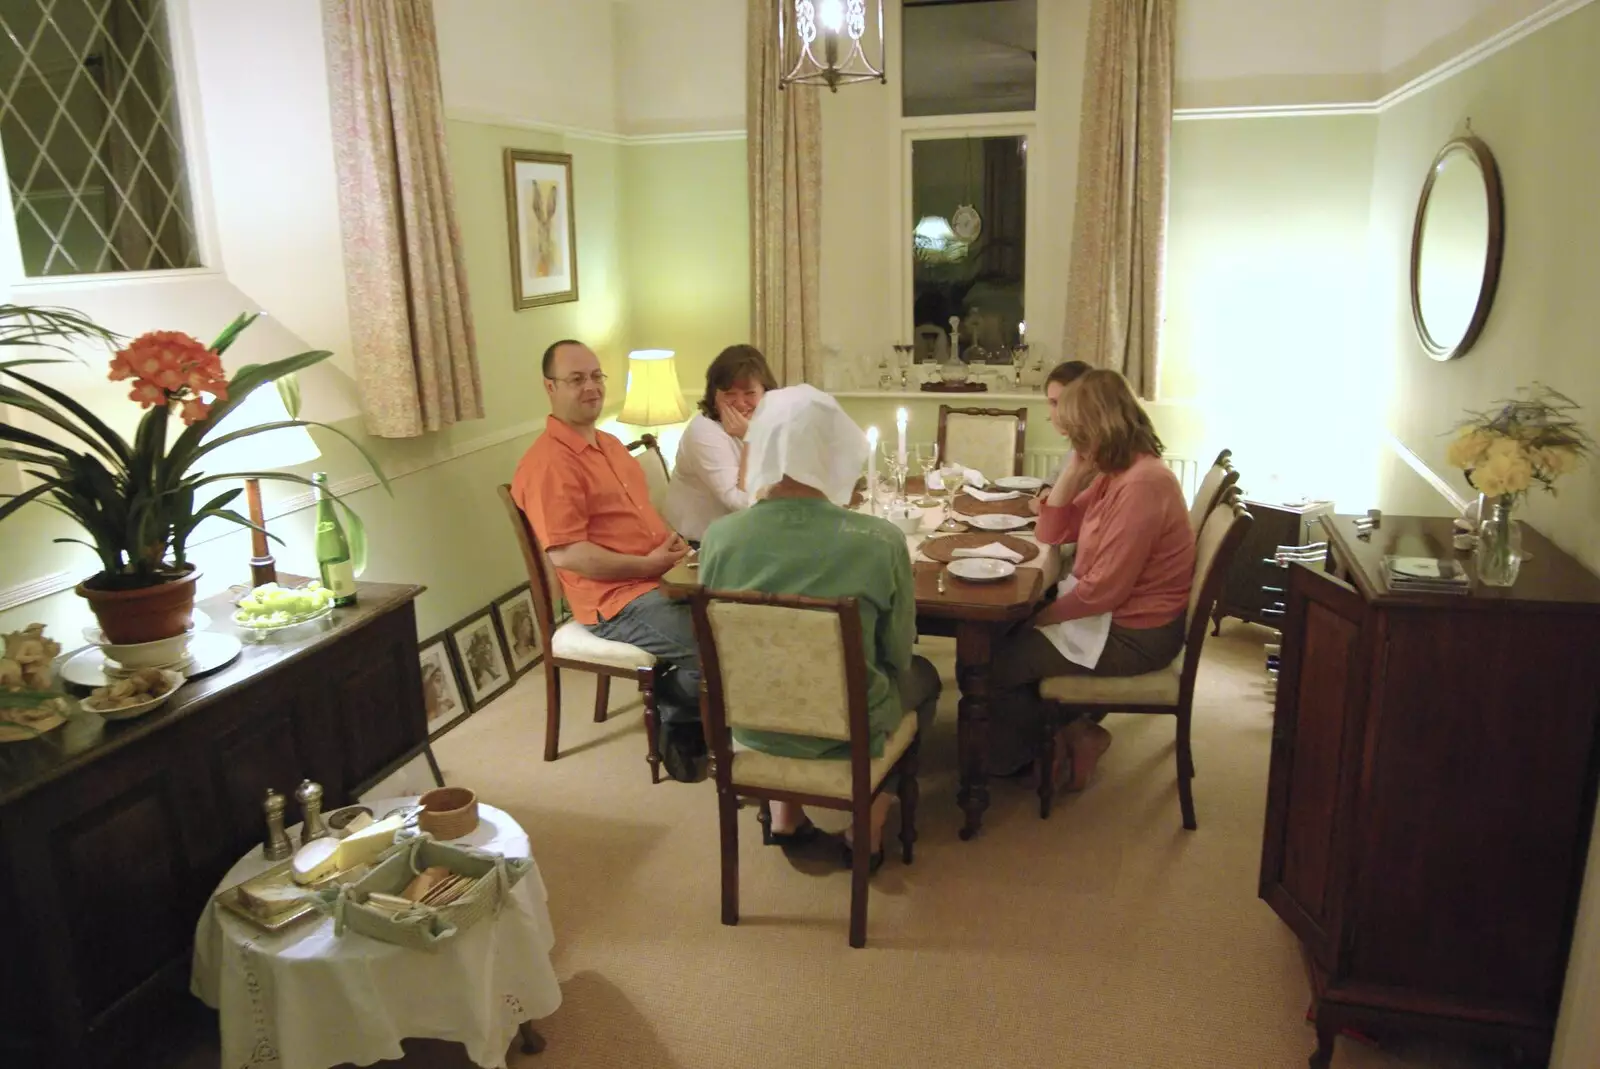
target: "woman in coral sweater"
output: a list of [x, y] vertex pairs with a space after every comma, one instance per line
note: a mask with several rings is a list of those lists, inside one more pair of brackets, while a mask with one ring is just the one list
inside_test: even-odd
[[[1041, 543], [1077, 543], [1072, 574], [1059, 584], [1056, 596], [996, 651], [992, 680], [995, 687], [988, 763], [991, 774], [1008, 775], [1022, 771], [1033, 758], [1048, 706], [1036, 695], [1039, 680], [1068, 673], [1131, 677], [1168, 665], [1181, 652], [1196, 552], [1186, 503], [1175, 475], [1161, 460], [1163, 446], [1127, 382], [1116, 372], [1097, 368], [1070, 383], [1059, 397], [1060, 419], [1073, 448], [1073, 458], [1042, 504], [1036, 532]], [[1085, 717], [1059, 731], [1053, 774], [1065, 789], [1082, 789], [1111, 740], [1109, 731]]]

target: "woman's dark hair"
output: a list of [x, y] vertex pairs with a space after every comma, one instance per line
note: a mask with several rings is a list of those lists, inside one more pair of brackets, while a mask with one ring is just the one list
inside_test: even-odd
[[698, 406], [701, 413], [709, 419], [720, 422], [720, 416], [716, 402], [716, 393], [720, 390], [729, 390], [742, 381], [751, 380], [758, 383], [767, 391], [777, 389], [777, 383], [762, 353], [756, 347], [746, 344], [737, 344], [726, 348], [710, 363], [706, 373], [706, 392]]
[[1046, 379], [1046, 387], [1050, 384], [1058, 384], [1064, 387], [1069, 385], [1091, 369], [1090, 365], [1080, 360], [1068, 360], [1057, 365], [1051, 370]]

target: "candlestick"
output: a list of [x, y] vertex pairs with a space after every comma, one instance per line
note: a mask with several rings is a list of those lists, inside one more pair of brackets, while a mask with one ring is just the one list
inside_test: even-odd
[[1018, 336], [1019, 344], [1026, 344], [1026, 322], [1019, 322], [1018, 327]]
[[879, 439], [879, 433], [877, 427], [873, 426], [868, 428], [867, 435], [869, 450], [867, 473], [866, 502], [869, 514], [876, 514], [876, 461]]
[[907, 462], [907, 434], [908, 414], [906, 408], [902, 407], [897, 410], [896, 421], [898, 435], [897, 452], [897, 463], [903, 469]]

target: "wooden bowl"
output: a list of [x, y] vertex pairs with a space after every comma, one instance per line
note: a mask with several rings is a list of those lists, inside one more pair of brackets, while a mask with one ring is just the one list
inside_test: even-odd
[[418, 828], [439, 840], [455, 839], [470, 833], [478, 824], [478, 807], [475, 791], [462, 787], [443, 787], [431, 790], [420, 796], [419, 802], [423, 807], [418, 818]]

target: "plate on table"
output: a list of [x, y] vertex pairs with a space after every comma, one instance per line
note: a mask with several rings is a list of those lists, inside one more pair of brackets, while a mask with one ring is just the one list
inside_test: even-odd
[[1010, 535], [972, 532], [945, 536], [935, 536], [925, 539], [917, 549], [922, 555], [933, 561], [947, 563], [960, 559], [974, 559], [955, 557], [953, 551], [957, 549], [975, 549], [986, 545], [1000, 544], [1018, 553], [1021, 558], [1020, 563], [1027, 563], [1040, 555], [1039, 544]]
[[1010, 476], [995, 480], [994, 485], [1002, 489], [1028, 492], [1037, 491], [1045, 486], [1044, 480], [1031, 476]]
[[961, 558], [950, 562], [947, 566], [948, 571], [958, 578], [971, 582], [996, 582], [1010, 577], [1016, 573], [1016, 566], [1009, 561], [985, 558]]
[[[191, 634], [188, 652], [191, 661], [181, 670], [187, 678], [192, 679], [220, 669], [238, 657], [242, 648], [240, 640], [232, 635], [211, 631], [196, 631]], [[84, 687], [93, 688], [107, 685], [118, 677], [107, 671], [108, 667], [103, 651], [98, 646], [88, 646], [69, 655], [60, 663], [59, 674], [64, 681]]]
[[1008, 531], [1025, 527], [1034, 521], [1030, 518], [1001, 513], [968, 516], [958, 515], [956, 518], [972, 527], [990, 531]]

